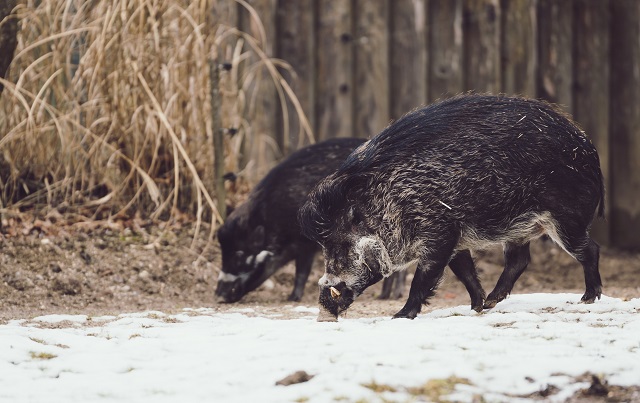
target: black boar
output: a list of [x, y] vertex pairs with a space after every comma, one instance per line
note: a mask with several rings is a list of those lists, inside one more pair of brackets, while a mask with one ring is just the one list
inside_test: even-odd
[[367, 287], [414, 262], [418, 264], [406, 304], [394, 317], [414, 318], [434, 292], [448, 263], [469, 289], [474, 310], [478, 308], [477, 295], [483, 295], [468, 250], [499, 243], [504, 245], [505, 269], [483, 307], [490, 308], [506, 297], [529, 262], [529, 241], [546, 234], [583, 265], [586, 289], [581, 301], [591, 303], [601, 295], [601, 281], [598, 269], [599, 247], [588, 235], [595, 211], [602, 217], [604, 210], [604, 187], [597, 150], [578, 126], [552, 106], [542, 101], [503, 96], [464, 94], [414, 111], [404, 116], [354, 151], [337, 171], [318, 183], [298, 214], [303, 233], [323, 246], [325, 273], [319, 282], [321, 312], [319, 319], [335, 320]]
[[256, 186], [250, 194], [248, 200], [233, 211], [218, 231], [218, 238], [222, 253], [222, 270], [217, 284], [216, 295], [221, 302], [235, 302], [256, 288], [288, 262], [295, 259], [296, 271], [294, 288], [288, 300], [299, 301], [302, 297], [315, 255], [321, 248], [316, 243], [301, 235], [297, 221], [297, 211], [314, 185], [321, 179], [337, 169], [346, 157], [365, 140], [350, 137], [330, 140], [306, 147], [295, 152], [271, 170]]

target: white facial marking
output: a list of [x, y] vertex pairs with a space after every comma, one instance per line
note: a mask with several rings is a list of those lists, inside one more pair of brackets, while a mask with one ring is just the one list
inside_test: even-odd
[[232, 283], [238, 280], [239, 279], [242, 283], [246, 282], [250, 274], [251, 273], [244, 273], [237, 275], [229, 273], [221, 272], [219, 275], [218, 280], [219, 282], [228, 283]]
[[253, 262], [255, 258], [255, 257], [251, 255], [252, 256], [248, 256], [245, 262], [247, 266], [248, 265], [251, 265]]
[[394, 272], [405, 268], [405, 265], [398, 268], [396, 268], [390, 257], [386, 248], [380, 238], [376, 236], [366, 236], [360, 238], [356, 244], [355, 249], [357, 256], [357, 262], [369, 269], [365, 262], [365, 254], [367, 249], [374, 253], [380, 267], [380, 272], [384, 277], [388, 277]]
[[230, 273], [226, 273], [221, 271], [218, 278], [218, 281], [223, 282], [232, 282], [236, 280], [239, 276]]
[[273, 256], [273, 253], [265, 250], [262, 250], [256, 257], [255, 264], [257, 265], [262, 263], [266, 259], [269, 257]]

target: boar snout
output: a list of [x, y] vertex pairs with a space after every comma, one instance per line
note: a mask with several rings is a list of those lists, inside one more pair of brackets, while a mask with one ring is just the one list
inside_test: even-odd
[[333, 285], [320, 286], [320, 294], [319, 298], [320, 308], [320, 313], [318, 317], [318, 321], [335, 321], [341, 313], [347, 310], [352, 303], [355, 297], [354, 292], [343, 281]]
[[219, 280], [215, 293], [217, 303], [233, 303], [239, 301], [245, 294], [244, 289], [243, 282], [241, 278], [237, 278], [231, 281], [227, 280]]

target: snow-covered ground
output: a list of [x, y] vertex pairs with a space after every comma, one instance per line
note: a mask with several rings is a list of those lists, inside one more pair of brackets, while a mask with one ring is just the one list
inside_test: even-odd
[[[52, 315], [26, 320], [14, 320], [0, 327], [0, 402], [268, 402], [395, 401], [419, 400], [420, 388], [430, 380], [440, 380], [456, 388], [439, 388], [436, 393], [451, 393], [448, 398], [455, 401], [469, 401], [481, 395], [486, 401], [527, 401], [523, 396], [555, 385], [560, 391], [548, 397], [549, 401], [561, 401], [589, 383], [575, 381], [575, 377], [588, 372], [601, 375], [612, 385], [640, 385], [640, 298], [627, 301], [605, 297], [590, 306], [578, 303], [581, 295], [567, 294], [513, 295], [490, 311], [478, 315], [466, 306], [435, 310], [421, 315], [415, 320], [392, 320], [386, 317], [361, 319], [348, 317], [336, 323], [316, 323], [317, 308], [288, 306], [296, 319], [282, 319], [275, 314], [248, 309], [231, 313], [221, 313], [211, 309], [186, 310], [178, 315], [149, 312], [106, 317]], [[310, 381], [287, 386], [275, 386], [276, 382], [299, 369], [315, 376]]]

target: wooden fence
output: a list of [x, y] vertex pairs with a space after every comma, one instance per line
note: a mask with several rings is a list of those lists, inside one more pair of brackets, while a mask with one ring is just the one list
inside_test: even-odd
[[[607, 188], [607, 220], [597, 222], [593, 231], [601, 243], [640, 249], [640, 1], [636, 0], [245, 0], [256, 10], [264, 25], [268, 52], [292, 65], [297, 75], [289, 78], [318, 140], [339, 136], [373, 136], [394, 119], [420, 105], [465, 91], [517, 94], [546, 99], [564, 106], [582, 126], [598, 148]], [[260, 96], [264, 112], [260, 122], [252, 122], [263, 132], [272, 133], [285, 152], [295, 146], [298, 123], [295, 117], [290, 117], [291, 138], [283, 139], [275, 93], [266, 89]], [[237, 11], [233, 6], [225, 8], [226, 17], [260, 38], [244, 6], [238, 4]]]

